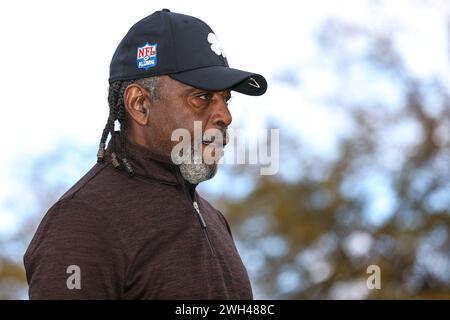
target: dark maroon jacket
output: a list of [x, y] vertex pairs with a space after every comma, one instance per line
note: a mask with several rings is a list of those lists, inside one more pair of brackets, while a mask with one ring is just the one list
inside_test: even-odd
[[[109, 149], [104, 163], [95, 165], [48, 210], [24, 256], [30, 299], [252, 299], [252, 291], [248, 276], [234, 243], [229, 225], [223, 215], [197, 193], [194, 186], [187, 183], [182, 177], [178, 167], [171, 163], [170, 159], [153, 153], [141, 146], [128, 142], [127, 147], [128, 157], [136, 172], [136, 177], [129, 178], [125, 171], [117, 170], [110, 164]], [[73, 272], [68, 266], [77, 265], [80, 271], [80, 289], [75, 288], [69, 289], [67, 283]], [[196, 204], [206, 225], [204, 226], [195, 208]]]

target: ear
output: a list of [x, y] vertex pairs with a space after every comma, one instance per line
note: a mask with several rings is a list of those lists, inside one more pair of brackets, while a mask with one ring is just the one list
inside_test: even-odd
[[124, 103], [130, 117], [133, 118], [136, 123], [141, 126], [146, 126], [149, 122], [149, 116], [150, 112], [151, 102], [147, 93], [145, 89], [141, 86], [137, 84], [130, 84], [126, 89], [124, 93]]

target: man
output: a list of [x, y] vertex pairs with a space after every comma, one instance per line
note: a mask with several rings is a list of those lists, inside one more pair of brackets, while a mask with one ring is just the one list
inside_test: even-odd
[[[252, 299], [252, 291], [246, 270], [235, 247], [230, 228], [223, 215], [195, 192], [196, 184], [213, 177], [217, 168], [217, 161], [226, 142], [226, 131], [232, 120], [227, 104], [232, 90], [251, 95], [262, 95], [267, 89], [266, 80], [260, 75], [229, 68], [224, 51], [210, 27], [199, 19], [162, 9], [141, 20], [132, 27], [116, 49], [110, 66], [109, 117], [101, 138], [97, 164], [51, 207], [42, 221], [24, 257], [30, 299]], [[173, 133], [180, 129], [194, 137], [196, 124], [200, 124], [202, 133], [199, 138], [179, 149], [179, 139], [173, 139]], [[120, 122], [120, 132], [114, 131], [115, 119]], [[111, 138], [105, 151], [106, 140], [111, 132]]]

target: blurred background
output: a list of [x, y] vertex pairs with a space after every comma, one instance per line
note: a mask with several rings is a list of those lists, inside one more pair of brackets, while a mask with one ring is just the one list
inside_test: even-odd
[[[276, 299], [450, 299], [450, 2], [442, 0], [277, 1], [216, 2], [212, 1], [68, 1], [8, 1], [0, 3], [0, 30], [2, 42], [0, 54], [1, 125], [0, 190], [0, 299], [28, 299], [22, 258], [30, 240], [47, 209], [96, 162], [96, 150], [108, 113], [106, 97], [109, 61], [117, 45], [134, 22], [162, 8], [199, 17], [210, 25], [223, 43], [231, 66], [261, 73], [269, 80], [267, 95], [256, 98], [235, 93], [230, 106], [234, 121], [231, 127], [245, 129], [249, 136], [268, 128], [280, 128], [280, 169], [277, 175], [261, 176], [257, 165], [223, 165], [216, 177], [200, 186], [200, 192], [222, 211], [230, 223], [239, 249], [252, 281], [255, 298]], [[366, 267], [375, 264], [381, 268], [381, 290], [368, 290]]]

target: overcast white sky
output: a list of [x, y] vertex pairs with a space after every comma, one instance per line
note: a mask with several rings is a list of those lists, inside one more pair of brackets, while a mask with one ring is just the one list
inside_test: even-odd
[[[235, 94], [231, 106], [236, 126], [247, 126], [254, 129], [264, 127], [264, 119], [277, 119], [292, 132], [300, 135], [321, 153], [331, 151], [336, 132], [345, 130], [346, 121], [316, 100], [322, 93], [321, 84], [332, 88], [336, 84], [333, 75], [323, 71], [315, 58], [319, 54], [313, 35], [320, 24], [329, 17], [335, 17], [375, 28], [387, 28], [398, 40], [396, 44], [411, 71], [422, 76], [438, 75], [449, 82], [448, 51], [446, 30], [449, 7], [446, 1], [393, 0], [389, 1], [350, 0], [346, 1], [184, 1], [180, 0], [150, 1], [29, 1], [1, 1], [0, 6], [0, 86], [1, 100], [0, 151], [0, 203], [16, 191], [12, 173], [14, 161], [22, 154], [40, 155], [63, 139], [70, 139], [81, 143], [94, 144], [98, 142], [108, 114], [106, 95], [110, 59], [118, 43], [135, 22], [157, 10], [164, 8], [198, 17], [208, 23], [219, 37], [225, 48], [230, 66], [264, 74], [270, 83], [266, 95], [256, 98]], [[273, 80], [275, 76], [286, 69], [307, 66], [300, 70], [302, 82], [301, 88], [286, 86]], [[8, 229], [14, 221], [14, 214], [0, 210], [0, 231]], [[356, 90], [365, 90], [365, 84], [360, 83]]]

